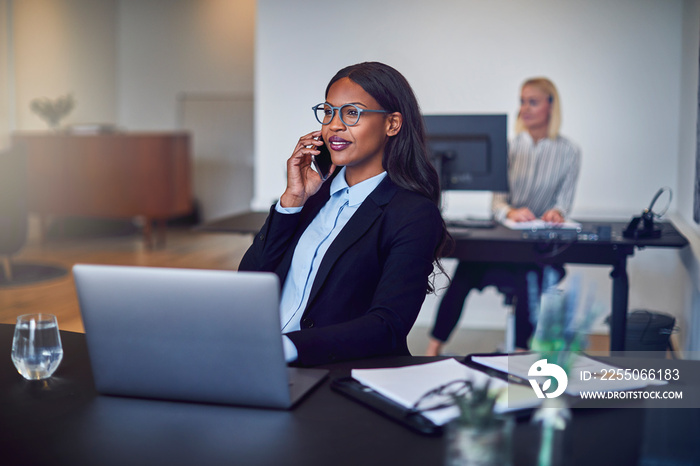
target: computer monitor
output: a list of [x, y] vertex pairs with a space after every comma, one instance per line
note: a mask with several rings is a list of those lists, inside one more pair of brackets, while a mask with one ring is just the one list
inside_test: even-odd
[[507, 114], [490, 114], [474, 115], [424, 115], [428, 147], [439, 175], [442, 190], [473, 190], [499, 192], [508, 192], [507, 169]]

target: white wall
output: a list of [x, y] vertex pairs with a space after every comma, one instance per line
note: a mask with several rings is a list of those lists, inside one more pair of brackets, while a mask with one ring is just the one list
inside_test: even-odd
[[82, 122], [119, 123], [127, 129], [150, 130], [172, 130], [178, 127], [178, 97], [184, 93], [207, 93], [251, 96], [253, 92], [253, 61], [255, 0], [155, 0], [141, 1], [119, 0], [3, 0], [3, 4], [13, 4], [14, 54], [16, 63], [17, 125], [19, 129], [43, 129], [46, 125], [29, 110], [29, 101], [38, 97], [54, 98], [73, 91], [78, 104], [65, 123]]
[[10, 0], [0, 0], [0, 150], [10, 146], [9, 135], [12, 126], [13, 128], [12, 115], [14, 114], [12, 101], [14, 94], [13, 76], [14, 74], [14, 66], [11, 53], [11, 46], [12, 24], [10, 20], [11, 16], [11, 4]]
[[118, 59], [119, 123], [130, 129], [170, 130], [178, 126], [178, 98], [183, 93], [253, 95], [253, 71], [255, 12], [255, 0], [159, 0], [137, 1], [121, 0], [119, 4], [118, 33]]
[[684, 300], [684, 320], [689, 330], [685, 348], [696, 350], [700, 349], [700, 227], [693, 219], [693, 204], [696, 176], [696, 160], [699, 140], [698, 119], [699, 102], [698, 87], [698, 71], [700, 35], [700, 3], [696, 0], [686, 0], [684, 4], [683, 39], [682, 55], [681, 96], [679, 134], [680, 144], [678, 170], [678, 211], [674, 221], [692, 244], [682, 252], [681, 259], [687, 274], [681, 281], [683, 286], [679, 298]]
[[206, 221], [246, 210], [252, 197], [253, 123], [253, 73], [255, 0], [162, 0], [132, 1], [124, 0], [119, 2], [118, 33], [118, 83], [119, 125], [130, 130], [169, 130], [180, 128], [190, 131], [193, 138], [194, 194], [200, 205], [202, 220]]
[[193, 185], [196, 198], [199, 204], [202, 221], [207, 221], [249, 210], [253, 192], [254, 155], [253, 144], [253, 102], [252, 95], [244, 99], [226, 95], [194, 94], [183, 94], [179, 102], [181, 127], [193, 135], [191, 143], [194, 156]]
[[14, 40], [16, 107], [17, 130], [47, 129], [46, 124], [28, 108], [31, 100], [42, 97], [53, 99], [72, 92], [76, 100], [76, 107], [62, 123], [105, 122], [110, 123], [116, 121], [116, 29], [115, 24], [116, 0], [24, 0], [14, 2]]
[[[258, 6], [256, 73], [256, 150], [258, 157], [256, 204], [265, 205], [284, 188], [283, 164], [298, 137], [318, 126], [308, 107], [322, 100], [327, 81], [342, 66], [365, 60], [381, 60], [399, 69], [413, 86], [425, 113], [461, 113], [494, 112], [508, 113], [511, 124], [518, 106], [519, 84], [526, 78], [537, 74], [551, 77], [560, 89], [563, 105], [563, 132], [583, 148], [583, 165], [575, 212], [599, 214], [601, 209], [626, 216], [639, 210], [661, 185], [676, 185], [677, 169], [682, 6], [681, 0], [641, 2], [634, 0], [606, 1], [542, 0], [526, 2], [503, 0], [484, 1], [357, 0], [351, 8], [320, 0], [309, 0], [303, 3], [260, 0]], [[307, 19], [320, 17], [327, 19], [329, 33], [324, 35], [319, 24]], [[634, 166], [634, 176], [627, 175]]]
[[685, 0], [684, 5], [682, 31], [682, 70], [680, 78], [681, 96], [679, 115], [679, 148], [678, 179], [678, 214], [691, 223], [693, 219], [694, 184], [696, 180], [696, 155], [698, 147], [698, 112], [700, 108], [698, 90], [698, 57], [700, 45], [700, 3], [696, 0]]
[[[412, 84], [425, 113], [508, 113], [511, 130], [517, 109], [519, 85], [526, 77], [544, 74], [558, 85], [563, 103], [563, 133], [582, 147], [583, 161], [573, 216], [627, 218], [640, 213], [660, 186], [672, 186], [676, 195], [671, 211], [678, 207], [679, 163], [679, 134], [684, 12], [689, 9], [683, 1], [592, 0], [484, 1], [357, 0], [351, 8], [320, 0], [308, 0], [301, 5], [291, 2], [259, 0], [256, 58], [256, 186], [254, 208], [263, 209], [284, 191], [284, 163], [299, 137], [318, 126], [309, 107], [323, 100], [324, 87], [336, 71], [346, 65], [367, 60], [383, 61], [399, 69]], [[630, 308], [643, 307], [681, 315], [687, 303], [677, 297], [685, 274], [677, 251], [639, 251], [628, 263], [631, 283]], [[489, 195], [464, 193], [446, 196], [447, 215], [460, 213], [486, 214]], [[572, 273], [581, 272], [587, 282], [598, 282], [602, 299], [609, 303], [609, 269], [573, 266]], [[483, 304], [471, 306], [468, 313], [478, 322], [482, 317], [500, 326], [502, 316], [492, 317], [495, 296]], [[431, 323], [436, 300], [428, 300], [418, 322]], [[688, 21], [699, 22], [697, 14]]]

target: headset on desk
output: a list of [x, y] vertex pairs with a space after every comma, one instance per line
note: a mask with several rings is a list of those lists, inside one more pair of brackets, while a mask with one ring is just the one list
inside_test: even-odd
[[[648, 208], [644, 210], [641, 215], [637, 217], [633, 217], [629, 224], [623, 232], [623, 237], [636, 239], [641, 238], [660, 238], [662, 229], [655, 226], [653, 217], [660, 218], [666, 213], [670, 205], [672, 197], [672, 192], [670, 188], [666, 187], [662, 187], [654, 196]], [[664, 191], [668, 191], [669, 195], [668, 203], [661, 213], [654, 213], [653, 206]]]

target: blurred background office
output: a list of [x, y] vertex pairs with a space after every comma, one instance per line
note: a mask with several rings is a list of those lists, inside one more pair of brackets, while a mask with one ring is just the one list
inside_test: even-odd
[[[194, 193], [204, 222], [248, 210], [266, 210], [285, 185], [284, 162], [299, 135], [317, 127], [310, 106], [323, 99], [325, 84], [339, 67], [366, 60], [380, 60], [397, 68], [411, 81], [425, 114], [507, 113], [511, 132], [519, 103], [514, 90], [525, 76], [547, 75], [557, 83], [565, 106], [562, 130], [583, 148], [582, 168], [572, 218], [628, 218], [639, 214], [660, 187], [669, 185], [675, 194], [668, 215], [692, 243], [685, 251], [649, 250], [630, 259], [630, 308], [652, 309], [674, 314], [678, 320], [682, 348], [700, 350], [700, 226], [692, 219], [696, 177], [698, 92], [698, 51], [700, 47], [700, 3], [696, 0], [588, 0], [479, 1], [357, 0], [350, 5], [329, 1], [227, 0], [0, 0], [0, 147], [8, 147], [12, 131], [45, 130], [46, 126], [28, 107], [33, 98], [74, 94], [76, 105], [63, 124], [106, 123], [127, 131], [189, 131], [192, 135]], [[502, 328], [506, 312], [494, 291], [470, 297], [469, 312], [461, 325], [476, 328]], [[487, 216], [490, 192], [445, 194], [444, 210], [447, 215]], [[606, 268], [570, 266], [569, 275], [581, 272], [585, 283], [596, 283], [600, 300], [609, 307], [610, 282]], [[439, 300], [429, 296], [416, 324], [426, 333]]]

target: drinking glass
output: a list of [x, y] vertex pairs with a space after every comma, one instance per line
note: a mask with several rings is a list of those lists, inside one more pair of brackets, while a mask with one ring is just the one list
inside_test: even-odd
[[63, 351], [56, 317], [54, 315], [41, 313], [18, 316], [14, 334], [11, 357], [14, 364], [18, 371], [26, 380], [40, 380], [50, 377], [58, 367], [63, 357]]

